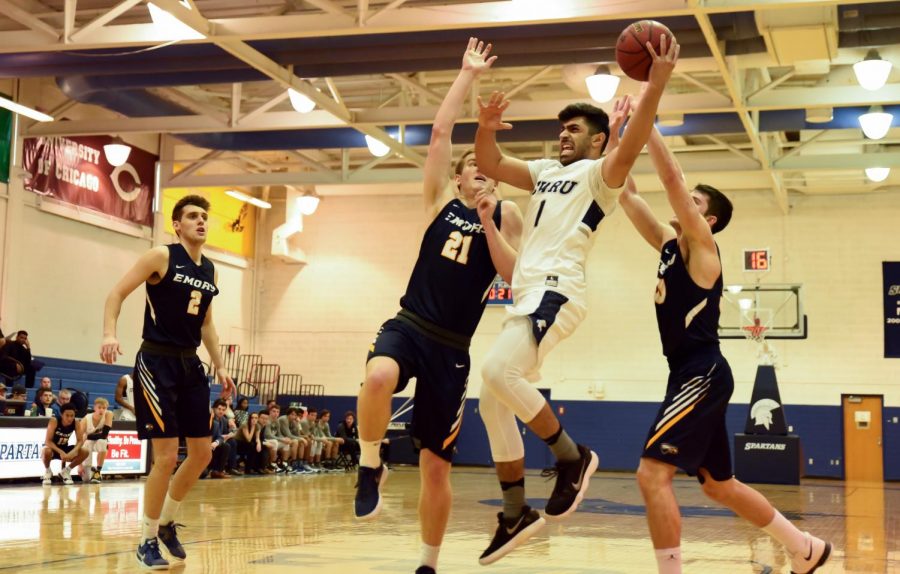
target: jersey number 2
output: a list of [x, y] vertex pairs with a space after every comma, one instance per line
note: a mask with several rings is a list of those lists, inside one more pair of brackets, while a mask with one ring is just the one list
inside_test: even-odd
[[193, 315], [199, 315], [199, 307], [201, 302], [201, 298], [202, 294], [199, 290], [193, 290], [190, 295], [190, 299], [187, 310], [187, 313]]
[[469, 248], [473, 237], [469, 235], [464, 235], [459, 231], [452, 231], [441, 252], [441, 255], [464, 265], [467, 264]]

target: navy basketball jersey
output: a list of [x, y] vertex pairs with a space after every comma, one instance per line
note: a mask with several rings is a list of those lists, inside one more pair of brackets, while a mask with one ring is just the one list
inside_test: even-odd
[[[400, 301], [401, 307], [438, 326], [464, 336], [471, 337], [480, 321], [486, 302], [486, 297], [496, 273], [489, 251], [486, 236], [476, 210], [467, 208], [459, 198], [454, 198], [444, 206], [426, 230], [421, 245], [419, 255], [409, 281], [406, 292]], [[499, 230], [501, 223], [501, 202], [498, 201], [492, 219]]]
[[58, 446], [65, 446], [69, 444], [70, 438], [76, 427], [77, 421], [73, 421], [73, 423], [67, 426], [63, 426], [61, 421], [57, 419], [57, 426], [54, 432], [53, 443]]
[[658, 271], [658, 281], [655, 297], [657, 319], [664, 353], [670, 361], [686, 358], [692, 351], [718, 345], [718, 327], [723, 284], [721, 272], [711, 290], [698, 287], [690, 276], [676, 239], [672, 239], [663, 246]]
[[169, 252], [169, 262], [167, 272], [160, 282], [154, 285], [146, 283], [147, 300], [145, 308], [143, 340], [180, 347], [198, 347], [201, 342], [201, 328], [208, 308], [213, 298], [219, 291], [215, 285], [215, 273], [213, 263], [203, 255], [200, 265], [195, 264], [181, 243], [167, 245]]

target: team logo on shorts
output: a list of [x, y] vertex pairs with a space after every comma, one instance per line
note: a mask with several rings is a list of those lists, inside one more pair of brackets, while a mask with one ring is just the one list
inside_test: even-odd
[[545, 281], [545, 285], [551, 287], [557, 287], [558, 285], [558, 275], [547, 275]]
[[153, 431], [154, 429], [154, 425], [150, 424], [146, 424], [145, 426], [145, 430], [148, 431]]
[[661, 453], [665, 455], [677, 455], [679, 451], [678, 447], [671, 445], [667, 443], [661, 443], [660, 448]]

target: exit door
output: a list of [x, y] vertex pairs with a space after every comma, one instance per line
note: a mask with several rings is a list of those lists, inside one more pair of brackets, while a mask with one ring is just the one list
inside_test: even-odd
[[874, 481], [883, 481], [883, 449], [882, 418], [883, 396], [843, 395], [842, 400], [844, 419], [844, 444], [845, 480]]

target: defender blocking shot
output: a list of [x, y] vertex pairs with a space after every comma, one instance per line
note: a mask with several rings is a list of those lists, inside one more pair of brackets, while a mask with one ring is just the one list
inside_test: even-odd
[[424, 236], [398, 315], [383, 324], [368, 352], [365, 381], [359, 395], [358, 409], [361, 455], [354, 515], [364, 521], [378, 516], [382, 506], [381, 492], [387, 477], [387, 468], [382, 464], [379, 452], [391, 412], [391, 396], [406, 387], [411, 377], [417, 377], [411, 434], [420, 448], [421, 487], [419, 505], [422, 547], [417, 574], [434, 574], [451, 507], [450, 465], [461, 425], [470, 367], [469, 342], [482, 316], [489, 287], [497, 273], [509, 280], [521, 226], [521, 214], [513, 202], [498, 201], [494, 194], [494, 183], [480, 172], [473, 153], [468, 150], [456, 164], [454, 182], [448, 177], [452, 158], [451, 132], [476, 77], [490, 67], [496, 57], [488, 57], [492, 47], [470, 37], [460, 72], [436, 114], [424, 170], [424, 193], [426, 212], [431, 222]]
[[[104, 338], [100, 354], [103, 361], [111, 364], [122, 354], [117, 338], [116, 325], [122, 302], [143, 282], [147, 291], [142, 342], [134, 368], [134, 404], [139, 438], [152, 440], [153, 465], [145, 487], [143, 530], [137, 553], [138, 561], [146, 568], [167, 569], [170, 563], [161, 555], [158, 541], [162, 540], [172, 557], [183, 560], [187, 555], [177, 537], [174, 518], [180, 504], [210, 462], [210, 389], [197, 350], [202, 341], [208, 352], [224, 397], [231, 394], [235, 385], [221, 362], [218, 337], [212, 319], [212, 298], [219, 293], [214, 264], [201, 253], [206, 237], [209, 203], [204, 197], [189, 195], [177, 201], [171, 219], [180, 242], [154, 248], [145, 253], [108, 295], [104, 313]], [[188, 454], [170, 482], [177, 459], [179, 437], [186, 440]]]
[[[757, 491], [733, 478], [725, 415], [734, 386], [731, 370], [719, 347], [718, 327], [723, 285], [722, 265], [713, 235], [728, 226], [734, 208], [726, 196], [713, 187], [701, 184], [689, 191], [677, 161], [654, 126], [648, 145], [650, 157], [662, 182], [675, 215], [667, 225], [657, 220], [630, 180], [618, 201], [642, 237], [660, 254], [654, 300], [662, 347], [670, 368], [665, 398], [647, 435], [637, 475], [639, 486], [646, 504], [648, 524], [660, 574], [681, 574], [681, 518], [672, 483], [677, 467], [698, 478], [704, 494], [760, 528], [784, 545], [791, 559], [791, 574], [813, 574], [831, 555], [831, 544], [796, 528]], [[616, 102], [616, 115], [620, 126], [631, 107], [627, 100]]]

